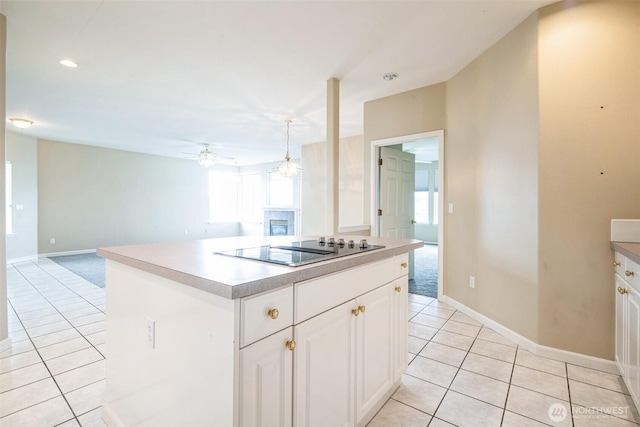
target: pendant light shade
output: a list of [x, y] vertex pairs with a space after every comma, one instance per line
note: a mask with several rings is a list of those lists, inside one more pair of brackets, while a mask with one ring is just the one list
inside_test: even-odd
[[280, 163], [278, 167], [273, 170], [274, 172], [279, 174], [284, 177], [290, 178], [294, 176], [299, 174], [302, 170], [301, 166], [291, 161], [289, 153], [289, 129], [291, 121], [292, 120], [285, 120], [287, 127], [286, 154], [285, 159]]

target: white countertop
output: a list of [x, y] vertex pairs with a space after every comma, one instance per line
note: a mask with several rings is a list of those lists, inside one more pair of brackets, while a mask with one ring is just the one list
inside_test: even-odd
[[[246, 236], [152, 244], [102, 248], [98, 249], [98, 255], [110, 260], [150, 273], [226, 298], [233, 299], [245, 297], [293, 283], [310, 279], [405, 253], [423, 246], [423, 241], [408, 239], [397, 239], [365, 237], [370, 244], [386, 246], [385, 248], [296, 267], [291, 267], [265, 262], [214, 254], [214, 252], [271, 244], [283, 245], [295, 241], [316, 239], [316, 236], [297, 236], [263, 237]], [[358, 243], [362, 236], [341, 236], [346, 240], [352, 239]]]

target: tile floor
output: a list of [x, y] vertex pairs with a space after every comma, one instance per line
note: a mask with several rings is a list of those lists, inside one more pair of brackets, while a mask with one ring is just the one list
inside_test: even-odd
[[[403, 377], [401, 386], [370, 423], [369, 427], [390, 426], [482, 426], [634, 426], [640, 419], [619, 376], [535, 356], [507, 339], [447, 305], [427, 297], [409, 295], [409, 368]], [[13, 264], [8, 267], [9, 326], [13, 348], [0, 354], [0, 427], [17, 426], [103, 426], [100, 406], [104, 390], [104, 311], [104, 291], [47, 259]]]

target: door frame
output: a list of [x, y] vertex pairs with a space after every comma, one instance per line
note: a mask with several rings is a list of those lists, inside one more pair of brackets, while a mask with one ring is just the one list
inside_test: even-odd
[[444, 176], [445, 163], [444, 152], [444, 130], [439, 130], [401, 136], [375, 140], [371, 140], [371, 161], [370, 165], [371, 191], [370, 197], [371, 203], [370, 209], [371, 227], [371, 234], [378, 237], [380, 234], [377, 211], [379, 202], [379, 171], [378, 167], [379, 153], [378, 147], [413, 142], [421, 139], [438, 137], [438, 184], [439, 186], [438, 197], [438, 282], [437, 287], [439, 300], [444, 294], [444, 230], [445, 226], [444, 205], [444, 191], [445, 187]]

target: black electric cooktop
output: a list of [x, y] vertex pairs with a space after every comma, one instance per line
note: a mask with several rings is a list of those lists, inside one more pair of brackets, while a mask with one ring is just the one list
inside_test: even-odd
[[342, 239], [335, 240], [332, 238], [327, 239], [321, 238], [317, 240], [309, 240], [293, 242], [288, 245], [268, 245], [230, 250], [215, 253], [218, 254], [243, 258], [290, 266], [298, 266], [356, 254], [384, 248], [384, 246], [368, 244], [366, 240], [355, 241], [351, 240], [345, 241]]

